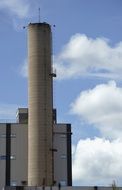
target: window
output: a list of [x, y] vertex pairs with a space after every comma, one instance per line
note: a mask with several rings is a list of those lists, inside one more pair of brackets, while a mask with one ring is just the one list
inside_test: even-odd
[[60, 181], [61, 186], [66, 186], [66, 182], [67, 181], [64, 180]]
[[[16, 138], [16, 134], [14, 133], [12, 133], [11, 136], [11, 138]], [[6, 134], [1, 134], [0, 137], [2, 138], [6, 138]]]
[[62, 154], [61, 157], [62, 159], [66, 159], [66, 155], [64, 154]]
[[11, 138], [16, 138], [16, 134], [14, 133], [12, 133], [11, 136]]
[[[5, 155], [0, 155], [0, 160], [6, 160], [7, 156]], [[11, 160], [15, 160], [16, 159], [15, 155], [11, 155], [10, 158]], [[8, 156], [8, 158], [9, 158], [9, 157]]]
[[17, 181], [13, 180], [11, 182], [11, 186], [17, 186]]
[[11, 155], [10, 158], [11, 160], [15, 160], [16, 159], [15, 155]]
[[2, 138], [6, 138], [6, 134], [1, 134], [0, 137]]
[[6, 155], [1, 155], [0, 158], [0, 160], [6, 160]]
[[62, 138], [66, 138], [66, 134], [61, 134], [60, 137]]

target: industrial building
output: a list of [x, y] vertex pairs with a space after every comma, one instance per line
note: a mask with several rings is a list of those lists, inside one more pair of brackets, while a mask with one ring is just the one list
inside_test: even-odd
[[[0, 190], [5, 186], [23, 186], [27, 185], [28, 175], [28, 137], [27, 139], [28, 133], [28, 109], [26, 108], [19, 108], [16, 117], [18, 122], [14, 123], [0, 123], [0, 172], [0, 185]], [[54, 185], [58, 185], [59, 183], [63, 186], [70, 185], [72, 185], [71, 166], [71, 128], [70, 124], [57, 124], [55, 114], [56, 114], [56, 110], [54, 110], [54, 125], [53, 140], [54, 162]]]
[[59, 186], [57, 185], [66, 186], [72, 186], [72, 171], [71, 148], [71, 124], [62, 124], [57, 123], [56, 118], [56, 109], [53, 108], [53, 78], [57, 75], [53, 73], [52, 64], [52, 41], [51, 26], [46, 23], [30, 23], [28, 26], [28, 62], [29, 66], [28, 89], [28, 108], [19, 108], [16, 117], [16, 123], [0, 123], [0, 171], [2, 171], [0, 174], [0, 190], [5, 186], [9, 187], [10, 186]]

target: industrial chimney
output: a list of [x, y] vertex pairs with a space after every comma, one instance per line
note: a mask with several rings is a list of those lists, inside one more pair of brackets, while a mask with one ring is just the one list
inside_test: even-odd
[[49, 24], [45, 23], [32, 23], [34, 24], [29, 24], [28, 29], [28, 51], [29, 73], [29, 87], [28, 91], [29, 97], [28, 96], [29, 110], [29, 116], [28, 139], [28, 186], [40, 186], [44, 185], [49, 186], [53, 184], [53, 170], [52, 139], [52, 134], [53, 126], [52, 115], [53, 103], [52, 86], [51, 63], [51, 50], [52, 46], [51, 37], [51, 28]]

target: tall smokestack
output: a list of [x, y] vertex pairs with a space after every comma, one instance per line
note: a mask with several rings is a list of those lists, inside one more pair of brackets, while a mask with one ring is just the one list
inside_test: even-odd
[[52, 164], [53, 160], [52, 153], [52, 131], [53, 127], [52, 116], [53, 103], [52, 87], [51, 64], [51, 49], [52, 45], [51, 38], [51, 29], [49, 24], [45, 23], [35, 23], [33, 24], [29, 24], [28, 29], [28, 50], [29, 72], [29, 103], [29, 116], [28, 139], [28, 186], [40, 186], [44, 185], [48, 186], [53, 184], [53, 168]]

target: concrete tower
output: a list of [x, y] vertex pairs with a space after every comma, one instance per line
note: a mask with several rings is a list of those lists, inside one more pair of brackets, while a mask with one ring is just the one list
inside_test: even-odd
[[29, 116], [28, 139], [28, 186], [40, 186], [44, 185], [48, 186], [53, 184], [53, 170], [52, 139], [52, 134], [53, 126], [52, 115], [53, 103], [52, 86], [51, 63], [51, 49], [52, 45], [51, 38], [51, 29], [49, 24], [45, 23], [36, 23], [32, 24], [29, 24], [28, 29], [28, 50], [29, 72], [29, 101]]

